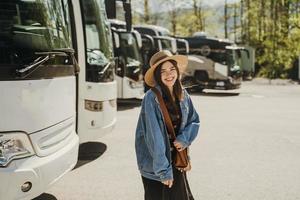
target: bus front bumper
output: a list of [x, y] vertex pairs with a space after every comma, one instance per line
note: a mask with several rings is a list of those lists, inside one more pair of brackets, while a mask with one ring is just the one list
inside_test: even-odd
[[[1, 182], [0, 193], [0, 199], [7, 200], [25, 200], [31, 199], [43, 193], [65, 174], [72, 169], [73, 169], [77, 162], [78, 156], [78, 149], [79, 141], [78, 137], [74, 132], [74, 136], [68, 145], [56, 152], [48, 156], [43, 157], [39, 157], [35, 155], [30, 157], [12, 161], [7, 167], [0, 168], [0, 178]], [[24, 184], [28, 186], [28, 184], [32, 186], [30, 190], [24, 193], [21, 188]]]
[[198, 86], [204, 89], [211, 89], [228, 90], [237, 89], [241, 87], [241, 78], [237, 79], [230, 79], [230, 78], [226, 80], [212, 80], [212, 79], [208, 81], [197, 81]]

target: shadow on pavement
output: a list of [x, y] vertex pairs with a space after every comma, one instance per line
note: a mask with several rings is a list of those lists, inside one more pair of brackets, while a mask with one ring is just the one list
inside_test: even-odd
[[45, 193], [44, 193], [39, 196], [31, 200], [57, 200], [57, 198], [51, 194]]
[[99, 142], [86, 142], [88, 143], [84, 143], [79, 146], [78, 162], [77, 163], [73, 170], [74, 170], [98, 158], [107, 150], [107, 146], [103, 143]]
[[123, 111], [137, 107], [141, 106], [142, 99], [118, 99], [117, 104], [117, 111]]

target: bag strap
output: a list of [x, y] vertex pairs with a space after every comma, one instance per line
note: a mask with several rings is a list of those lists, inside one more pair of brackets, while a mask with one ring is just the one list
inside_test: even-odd
[[170, 138], [175, 140], [176, 138], [175, 132], [173, 127], [172, 122], [170, 117], [166, 106], [161, 94], [160, 93], [157, 88], [154, 87], [150, 89], [156, 94], [156, 95], [158, 99], [160, 107], [162, 111], [163, 117], [165, 121], [168, 132], [170, 135], [172, 137]]

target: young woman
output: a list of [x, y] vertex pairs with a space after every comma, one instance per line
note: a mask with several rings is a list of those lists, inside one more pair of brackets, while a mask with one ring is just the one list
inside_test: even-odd
[[157, 89], [161, 94], [165, 103], [176, 134], [176, 140], [172, 141], [167, 131], [165, 121], [156, 95], [153, 90], [148, 90], [142, 102], [142, 106], [136, 130], [135, 146], [138, 166], [141, 174], [145, 192], [145, 200], [192, 200], [194, 199], [190, 191], [186, 176], [186, 171], [190, 170], [190, 166], [183, 169], [177, 169], [172, 161], [176, 151], [181, 151], [190, 146], [197, 135], [200, 123], [198, 115], [187, 92], [182, 87], [180, 80], [180, 72], [183, 72], [187, 65], [187, 57], [182, 55], [173, 55], [168, 51], [160, 51], [152, 56], [150, 60], [150, 68], [145, 75], [145, 80], [146, 84]]

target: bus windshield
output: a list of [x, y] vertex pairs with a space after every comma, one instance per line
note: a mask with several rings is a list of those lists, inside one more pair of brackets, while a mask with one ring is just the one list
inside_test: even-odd
[[[1, 0], [0, 3], [0, 80], [7, 79], [12, 79], [16, 78], [15, 70], [25, 67], [23, 65], [28, 65], [38, 58], [36, 52], [52, 51], [55, 49], [72, 48], [70, 32], [70, 25], [67, 0], [58, 1], [44, 0], [18, 0], [14, 1], [8, 0]], [[59, 58], [57, 59], [52, 59], [46, 64], [59, 64], [64, 65], [67, 60]]]
[[158, 48], [159, 47], [159, 43], [161, 43], [161, 46], [162, 50], [168, 50], [173, 53], [175, 53], [172, 47], [172, 41], [174, 40], [172, 40], [168, 38], [169, 39], [163, 38], [154, 38], [155, 42], [155, 44]]
[[164, 49], [168, 50], [172, 52], [172, 47], [171, 40], [167, 40], [161, 39], [162, 49]]
[[124, 56], [126, 64], [125, 72], [125, 76], [130, 78], [136, 81], [140, 80], [141, 78], [140, 74], [142, 73], [141, 65], [142, 63], [142, 58], [140, 52], [139, 54], [139, 49], [137, 44], [137, 40], [134, 35], [130, 32], [121, 32], [120, 35], [120, 45], [121, 51]]
[[86, 76], [86, 80], [92, 82], [109, 82], [114, 80], [114, 66], [111, 64], [112, 60], [112, 50], [111, 35], [108, 20], [106, 17], [105, 6], [103, 0], [82, 0], [83, 7], [84, 13], [84, 18], [86, 38], [86, 51], [87, 57]]
[[234, 51], [229, 49], [226, 49], [226, 65], [229, 67], [233, 67], [235, 64], [235, 60]]
[[225, 49], [227, 50], [219, 50], [217, 51], [211, 50], [211, 53], [206, 57], [209, 58], [213, 61], [221, 64], [230, 67], [234, 66], [236, 64], [234, 50], [230, 49]]

